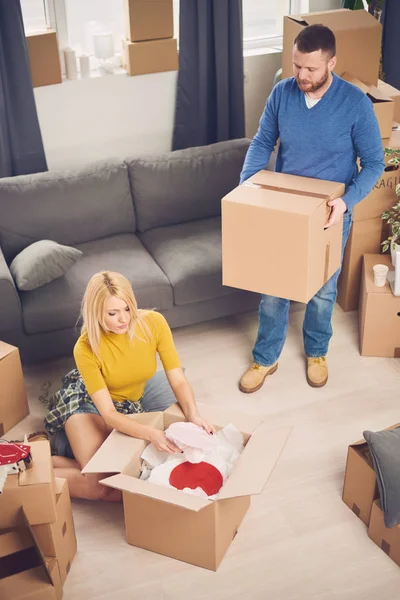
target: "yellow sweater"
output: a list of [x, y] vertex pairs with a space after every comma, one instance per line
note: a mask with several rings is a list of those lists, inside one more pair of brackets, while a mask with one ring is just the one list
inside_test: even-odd
[[[133, 340], [129, 340], [128, 334], [117, 334], [109, 332], [103, 332], [100, 344], [100, 360], [93, 354], [85, 334], [80, 336], [74, 348], [74, 358], [89, 395], [103, 388], [107, 388], [113, 401], [120, 402], [127, 400], [136, 401], [140, 399], [144, 392], [146, 382], [155, 374], [157, 366], [156, 359], [157, 351], [166, 371], [182, 366], [174, 344], [171, 331], [165, 319], [160, 313], [151, 312], [144, 316], [152, 334], [151, 342], [143, 341], [135, 336]], [[145, 340], [145, 336], [138, 327], [137, 333], [139, 337]]]

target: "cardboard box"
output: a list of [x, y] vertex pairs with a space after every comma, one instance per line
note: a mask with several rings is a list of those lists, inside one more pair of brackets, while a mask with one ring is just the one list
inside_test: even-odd
[[23, 506], [31, 525], [55, 522], [57, 517], [56, 508], [56, 500], [54, 490], [54, 474], [51, 459], [50, 446], [48, 441], [38, 441], [30, 443], [33, 460], [32, 468], [16, 474], [9, 475], [4, 485], [3, 492], [0, 496], [0, 528], [6, 528], [18, 526], [19, 507]]
[[339, 269], [341, 262], [342, 223], [324, 230], [330, 210], [327, 204], [328, 200], [342, 196], [344, 192], [344, 184], [260, 170], [243, 185], [239, 186], [222, 199], [222, 231], [223, 285], [307, 303], [332, 275]]
[[62, 83], [62, 77], [59, 53], [57, 37], [56, 31], [50, 29], [43, 32], [27, 34], [26, 37], [30, 66], [32, 82], [33, 87], [37, 87]]
[[338, 282], [338, 289], [337, 302], [345, 312], [350, 311], [357, 310], [359, 304], [363, 257], [366, 254], [374, 254], [379, 252], [386, 233], [385, 224], [378, 216], [377, 218], [353, 222], [348, 240], [346, 246], [341, 273]]
[[394, 118], [394, 101], [380, 89], [370, 84], [365, 84], [350, 73], [346, 72], [340, 76], [345, 80], [359, 88], [368, 96], [372, 103], [379, 126], [382, 139], [383, 138], [390, 138], [392, 131], [392, 126]]
[[149, 40], [153, 40], [173, 37], [173, 4], [172, 0], [124, 0], [125, 18], [125, 31], [127, 40], [134, 42]]
[[396, 88], [381, 80], [378, 80], [378, 89], [382, 91], [385, 95], [391, 97], [394, 102], [394, 120], [400, 123], [400, 90], [397, 90]]
[[400, 298], [393, 295], [390, 285], [387, 281], [384, 287], [378, 287], [374, 285], [373, 269], [374, 264], [385, 264], [393, 271], [390, 255], [374, 254], [364, 256], [359, 316], [360, 352], [361, 356], [390, 357], [400, 358]]
[[46, 560], [39, 548], [24, 509], [19, 509], [18, 522], [14, 528], [0, 533], [0, 600], [60, 600], [62, 596], [62, 588], [59, 576], [57, 561], [53, 559]]
[[[103, 480], [104, 484], [123, 491], [127, 543], [214, 571], [218, 567], [237, 532], [241, 522], [249, 507], [251, 495], [261, 493], [278, 459], [290, 432], [290, 428], [268, 429], [260, 420], [241, 415], [236, 415], [230, 410], [220, 410], [207, 406], [199, 406], [200, 413], [218, 428], [233, 423], [243, 433], [245, 447], [231, 475], [221, 489], [218, 499], [214, 501], [190, 495], [178, 490], [152, 484], [139, 479], [141, 461], [140, 456], [148, 443], [113, 431], [84, 469], [83, 473], [119, 473]], [[186, 420], [178, 405], [171, 407], [163, 413], [148, 413], [131, 417], [140, 422], [164, 430], [173, 422]]]
[[20, 357], [19, 350], [15, 347], [4, 342], [0, 341], [0, 438], [24, 418], [29, 414], [29, 410]]
[[364, 10], [339, 9], [300, 15], [284, 16], [283, 50], [282, 57], [282, 78], [293, 77], [292, 59], [293, 45], [296, 37], [305, 26], [315, 24], [321, 24], [330, 28], [336, 36], [337, 63], [335, 71], [339, 75], [347, 70], [362, 81], [377, 86], [378, 78], [381, 47], [382, 25], [370, 14]]
[[[387, 224], [381, 220], [382, 213], [396, 203], [395, 187], [400, 181], [400, 167], [387, 164], [385, 170], [369, 195], [355, 206], [353, 212], [353, 223], [350, 235], [346, 246], [342, 269], [338, 282], [338, 296], [337, 300], [342, 309], [346, 311], [357, 310], [359, 302], [362, 267], [362, 259], [364, 254], [378, 254], [381, 249], [381, 242], [387, 238], [388, 232]], [[383, 140], [383, 147], [400, 148], [400, 131], [393, 131], [390, 139]]]
[[368, 532], [368, 536], [400, 567], [400, 524], [392, 528], [386, 528], [384, 521], [384, 514], [379, 500], [376, 500], [373, 504]]
[[178, 61], [177, 42], [175, 38], [170, 39], [138, 42], [123, 41], [123, 66], [127, 71], [129, 75], [138, 75], [178, 70]]
[[344, 483], [343, 492], [343, 501], [354, 513], [358, 517], [368, 526], [370, 520], [373, 501], [378, 498], [379, 494], [376, 477], [368, 447], [368, 445], [364, 439], [349, 446], [348, 451]]
[[61, 583], [64, 584], [68, 574], [77, 549], [77, 545], [71, 503], [67, 481], [65, 479], [55, 478], [56, 504], [56, 520], [54, 523], [37, 525], [32, 526], [37, 542], [43, 554], [57, 559], [60, 572]]

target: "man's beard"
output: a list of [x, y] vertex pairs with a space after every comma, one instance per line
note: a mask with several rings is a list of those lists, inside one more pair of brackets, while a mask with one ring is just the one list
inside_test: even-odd
[[306, 89], [303, 89], [303, 87], [298, 77], [296, 77], [296, 80], [298, 84], [299, 88], [307, 93], [312, 93], [316, 92], [322, 88], [327, 82], [329, 78], [329, 70], [327, 67], [326, 70], [322, 78], [317, 82], [310, 85], [308, 84], [306, 85]]

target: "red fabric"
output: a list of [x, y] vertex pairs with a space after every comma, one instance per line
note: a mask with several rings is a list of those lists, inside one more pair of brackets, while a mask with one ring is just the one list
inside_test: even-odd
[[221, 488], [223, 484], [223, 479], [219, 470], [211, 464], [204, 462], [196, 463], [184, 462], [174, 468], [170, 474], [169, 483], [174, 487], [180, 490], [186, 488], [195, 489], [199, 487], [203, 489], [205, 493], [209, 496], [216, 494]]

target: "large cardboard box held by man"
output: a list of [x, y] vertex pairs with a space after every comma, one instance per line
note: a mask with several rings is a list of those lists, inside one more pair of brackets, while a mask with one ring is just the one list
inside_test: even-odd
[[261, 171], [222, 199], [222, 256], [224, 285], [306, 303], [341, 266], [342, 222], [327, 229], [325, 227], [329, 217], [330, 209], [327, 202], [344, 194], [344, 184], [266, 171]]
[[385, 357], [395, 357], [400, 358], [400, 298], [393, 295], [390, 285], [387, 281], [384, 287], [376, 287], [374, 283], [373, 268], [374, 264], [383, 264], [393, 269], [390, 255], [371, 254], [373, 255], [364, 255], [359, 315], [360, 354], [364, 356]]
[[56, 508], [56, 498], [54, 488], [54, 474], [51, 459], [50, 446], [48, 441], [37, 441], [29, 444], [31, 448], [32, 460], [32, 467], [17, 474], [8, 474], [0, 499], [0, 529], [18, 526], [19, 510], [22, 505], [31, 525], [55, 522], [57, 517]]
[[355, 77], [368, 84], [377, 85], [378, 81], [382, 28], [381, 24], [370, 14], [364, 10], [337, 9], [308, 14], [284, 16], [284, 25], [282, 63], [282, 78], [293, 77], [292, 55], [294, 40], [304, 27], [315, 24], [321, 24], [327, 26], [334, 32], [336, 39], [336, 49], [337, 63], [334, 71], [339, 75], [347, 70]]
[[4, 342], [0, 341], [0, 438], [25, 417], [29, 414], [29, 410], [20, 357], [18, 348]]
[[379, 500], [376, 500], [373, 504], [368, 532], [368, 536], [400, 567], [400, 524], [390, 529], [385, 527], [384, 520], [384, 514]]
[[[251, 495], [261, 493], [281, 453], [290, 432], [290, 427], [271, 429], [257, 419], [235, 414], [230, 410], [220, 410], [207, 406], [199, 406], [200, 413], [218, 428], [233, 423], [243, 434], [245, 447], [230, 476], [225, 483], [215, 501], [188, 494], [182, 491], [152, 484], [139, 479], [141, 467], [141, 454], [148, 443], [113, 431], [84, 469], [83, 473], [119, 473], [100, 482], [123, 491], [127, 543], [214, 571], [218, 568], [240, 525], [249, 507]], [[179, 406], [174, 405], [162, 413], [148, 413], [131, 417], [139, 422], [164, 430], [173, 422], [186, 420]]]
[[68, 488], [68, 484], [65, 479], [57, 478], [55, 480], [56, 506], [56, 521], [52, 523], [37, 525], [33, 525], [32, 528], [37, 542], [43, 554], [49, 557], [56, 558], [59, 566], [61, 582], [64, 584], [71, 567], [72, 562], [75, 556], [77, 548], [77, 544], [70, 497]]
[[61, 600], [63, 593], [57, 561], [53, 558], [45, 558], [40, 550], [25, 511], [21, 508], [18, 513], [18, 520], [13, 527], [5, 531], [0, 531], [0, 600]]

